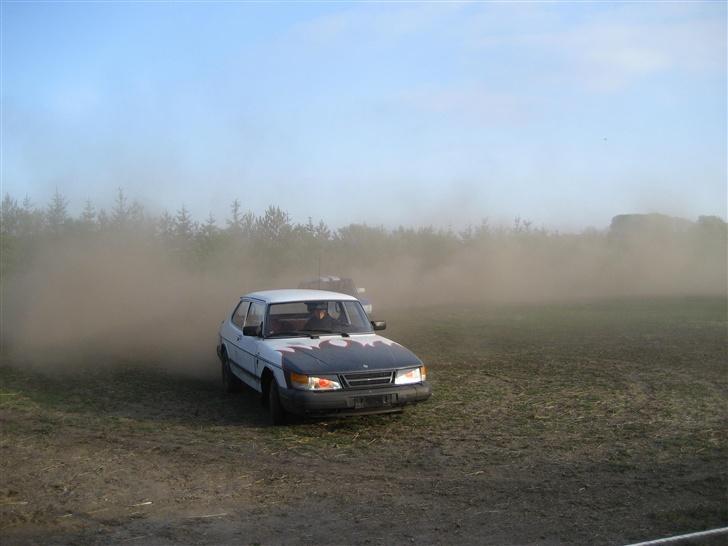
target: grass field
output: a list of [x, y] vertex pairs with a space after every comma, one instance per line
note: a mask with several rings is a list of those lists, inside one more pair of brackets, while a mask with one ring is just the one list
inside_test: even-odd
[[309, 422], [281, 428], [271, 428], [254, 392], [225, 396], [217, 382], [218, 368], [211, 341], [209, 370], [196, 377], [164, 371], [171, 363], [98, 361], [98, 366], [65, 373], [31, 372], [33, 362], [4, 362], [0, 372], [0, 531], [4, 544], [100, 544], [129, 542], [163, 544], [385, 543], [618, 544], [728, 525], [728, 328], [725, 299], [686, 298], [655, 300], [630, 300], [561, 305], [398, 309], [386, 313], [387, 335], [416, 352], [429, 367], [433, 398], [398, 415]]

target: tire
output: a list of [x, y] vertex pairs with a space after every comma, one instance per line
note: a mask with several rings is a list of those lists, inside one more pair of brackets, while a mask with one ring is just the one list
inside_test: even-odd
[[221, 362], [221, 370], [223, 389], [228, 393], [236, 393], [241, 391], [242, 384], [240, 380], [234, 375], [230, 369], [230, 364], [226, 353], [223, 350]]
[[271, 422], [275, 426], [285, 425], [288, 421], [288, 415], [285, 409], [282, 405], [279, 398], [278, 385], [274, 378], [269, 382], [268, 401], [268, 406]]

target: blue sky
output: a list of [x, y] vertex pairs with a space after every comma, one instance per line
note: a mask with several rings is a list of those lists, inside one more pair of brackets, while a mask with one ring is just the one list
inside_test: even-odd
[[255, 212], [277, 203], [300, 222], [311, 216], [337, 226], [349, 223], [461, 226], [488, 217], [493, 222], [508, 221], [517, 215], [552, 228], [605, 227], [613, 214], [660, 211], [692, 217], [702, 214], [726, 215], [727, 144], [726, 137], [726, 3], [273, 3], [66, 3], [2, 2], [2, 191], [43, 204], [58, 187], [78, 212], [86, 198], [108, 207], [118, 186], [153, 211], [187, 206], [199, 220], [211, 212], [222, 222], [234, 197]]

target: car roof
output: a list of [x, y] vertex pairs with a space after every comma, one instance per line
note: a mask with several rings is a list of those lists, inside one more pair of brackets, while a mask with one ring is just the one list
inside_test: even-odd
[[268, 303], [278, 303], [304, 301], [337, 300], [352, 301], [358, 301], [357, 298], [347, 294], [321, 290], [305, 289], [280, 289], [276, 290], [269, 290], [254, 292], [247, 294], [242, 297], [262, 300]]
[[345, 281], [352, 280], [351, 278], [341, 277], [328, 275], [326, 276], [322, 276], [308, 280], [304, 281], [306, 284], [319, 282], [324, 283]]

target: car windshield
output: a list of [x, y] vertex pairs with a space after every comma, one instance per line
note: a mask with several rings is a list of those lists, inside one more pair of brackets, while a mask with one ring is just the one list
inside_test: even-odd
[[320, 300], [322, 301], [309, 301], [278, 303], [269, 305], [264, 336], [269, 337], [289, 337], [326, 334], [330, 333], [346, 335], [360, 333], [372, 333], [372, 327], [366, 314], [358, 301]]

